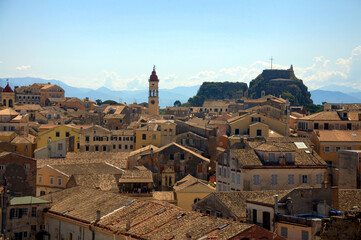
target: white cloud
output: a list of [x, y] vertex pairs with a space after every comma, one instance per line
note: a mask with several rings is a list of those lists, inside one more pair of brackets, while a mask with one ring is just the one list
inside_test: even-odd
[[[358, 46], [354, 49], [353, 49], [349, 58], [340, 58], [333, 62], [325, 57], [323, 56], [314, 57], [309, 67], [301, 67], [295, 66], [294, 70], [297, 77], [303, 80], [306, 85], [311, 89], [315, 89], [332, 84], [350, 86], [361, 90], [361, 46]], [[237, 66], [233, 68], [224, 68], [217, 71], [211, 70], [207, 71], [207, 70], [199, 72], [189, 77], [187, 81], [182, 81], [182, 85], [193, 86], [191, 85], [201, 84], [205, 81], [236, 81], [249, 82], [253, 79], [265, 69], [270, 69], [270, 62], [257, 61], [247, 66]], [[277, 64], [273, 64], [273, 68], [280, 69], [287, 69], [291, 66], [285, 66]]]
[[26, 70], [28, 70], [32, 67], [29, 65], [22, 65], [24, 66], [20, 66], [16, 67], [16, 69], [21, 71]]

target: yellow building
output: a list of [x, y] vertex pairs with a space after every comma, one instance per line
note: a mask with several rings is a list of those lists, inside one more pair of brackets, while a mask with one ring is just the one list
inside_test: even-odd
[[153, 145], [157, 147], [161, 147], [161, 131], [158, 130], [159, 125], [155, 124], [150, 124], [148, 125], [135, 130], [136, 134], [135, 149], [139, 149], [146, 146], [151, 145]]
[[70, 137], [74, 137], [74, 150], [75, 152], [79, 152], [80, 146], [80, 128], [71, 126], [72, 125], [44, 125], [39, 128], [39, 132], [37, 142], [37, 147], [40, 148], [44, 147], [48, 145], [49, 141], [55, 141]]
[[252, 137], [260, 136], [267, 137], [273, 132], [275, 132], [284, 136], [288, 136], [288, 128], [286, 123], [278, 119], [272, 118], [260, 113], [246, 113], [246, 114], [232, 118], [227, 120], [229, 127], [228, 131], [231, 136], [235, 135], [236, 136], [241, 136], [246, 135]]
[[10, 142], [18, 135], [15, 132], [11, 131], [0, 131], [0, 141], [9, 142]]
[[338, 152], [342, 150], [361, 150], [361, 130], [314, 130], [310, 138], [311, 142], [315, 145], [314, 148], [316, 152], [320, 155], [322, 159], [326, 161], [329, 165], [338, 166]]
[[49, 193], [58, 191], [64, 189], [65, 189], [67, 183], [70, 177], [70, 176], [60, 171], [49, 165], [44, 166], [44, 167], [37, 171], [36, 194], [36, 196], [41, 196]]
[[208, 184], [205, 180], [198, 179], [190, 175], [188, 175], [182, 179], [178, 181], [174, 184], [173, 189], [176, 195], [177, 203], [178, 206], [184, 209], [191, 210], [192, 210], [192, 205], [202, 199], [209, 195], [211, 193], [216, 191], [216, 189]]
[[29, 157], [34, 157], [34, 151], [36, 148], [35, 137], [31, 135], [27, 135], [29, 136], [17, 136], [10, 142], [15, 145], [15, 148], [16, 152], [22, 155]]

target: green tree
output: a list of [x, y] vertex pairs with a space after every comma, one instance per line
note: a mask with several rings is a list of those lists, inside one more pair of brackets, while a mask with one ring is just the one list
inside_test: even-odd
[[177, 99], [174, 103], [174, 107], [180, 107], [182, 105], [180, 101], [178, 100]]
[[113, 100], [107, 100], [101, 103], [104, 104], [115, 105], [119, 104], [115, 101]]
[[102, 100], [100, 99], [96, 99], [95, 101], [97, 105], [101, 105], [102, 104]]

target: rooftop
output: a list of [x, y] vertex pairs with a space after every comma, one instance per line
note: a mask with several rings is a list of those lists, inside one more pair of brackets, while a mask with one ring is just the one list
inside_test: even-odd
[[23, 197], [15, 197], [11, 198], [10, 203], [11, 206], [20, 205], [24, 205], [41, 204], [49, 204], [52, 202], [47, 200], [46, 200], [30, 196], [25, 196]]

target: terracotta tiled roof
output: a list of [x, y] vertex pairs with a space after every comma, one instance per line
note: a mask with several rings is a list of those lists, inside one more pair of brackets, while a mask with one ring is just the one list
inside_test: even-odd
[[153, 183], [153, 176], [151, 171], [145, 168], [135, 168], [133, 169], [125, 170], [122, 176], [120, 177], [119, 182], [120, 183]]
[[189, 174], [187, 176], [180, 180], [175, 183], [173, 187], [174, 191], [177, 192], [182, 190], [197, 183], [201, 184], [209, 188], [210, 191], [215, 191], [215, 188], [210, 186], [207, 181], [199, 179], [196, 178]]
[[20, 114], [11, 108], [7, 108], [0, 111], [0, 116], [16, 116]]
[[206, 158], [199, 154], [185, 147], [174, 142], [170, 143], [154, 151], [155, 152], [160, 152], [169, 147], [173, 146], [173, 145], [177, 147], [182, 149], [183, 150], [188, 152], [205, 161], [209, 162], [210, 160], [207, 158]]
[[326, 112], [321, 112], [317, 113], [307, 116], [299, 118], [299, 120], [322, 120], [335, 121], [339, 121], [342, 119], [339, 116], [337, 112], [333, 111], [328, 111]]
[[349, 211], [355, 206], [357, 206], [360, 210], [361, 208], [361, 189], [338, 189], [338, 206], [337, 210], [344, 212], [345, 211]]
[[317, 134], [318, 139], [322, 142], [361, 142], [361, 130], [314, 130]]
[[127, 161], [129, 154], [128, 152], [68, 152], [65, 158], [37, 159], [37, 167], [40, 168], [46, 165], [61, 165], [70, 164], [93, 163], [102, 163], [106, 162], [111, 164], [119, 168], [125, 169], [127, 165]]
[[279, 193], [279, 191], [273, 190], [266, 190], [264, 191], [237, 191], [223, 192], [219, 192], [213, 193], [200, 201], [200, 202], [209, 200], [207, 199], [209, 198], [216, 197], [221, 203], [232, 211], [232, 213], [236, 215], [239, 218], [246, 218], [246, 202], [247, 200], [258, 199], [261, 197], [266, 196], [272, 196]]
[[68, 175], [79, 174], [84, 174], [88, 175], [95, 174], [123, 174], [124, 171], [112, 165], [105, 162], [102, 162], [98, 163], [91, 163], [73, 164], [55, 165], [51, 165], [51, 167], [64, 173]]

